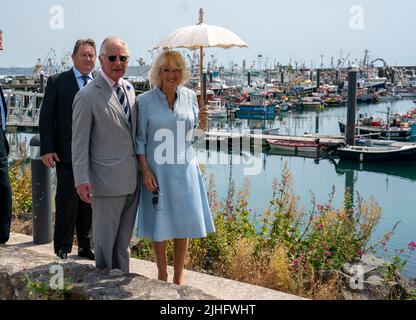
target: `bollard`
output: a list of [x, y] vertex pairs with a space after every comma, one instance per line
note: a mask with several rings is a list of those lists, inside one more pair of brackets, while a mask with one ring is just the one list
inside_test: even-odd
[[39, 91], [40, 93], [44, 93], [45, 91], [45, 76], [43, 71], [41, 71], [40, 74], [40, 87]]
[[317, 69], [316, 72], [316, 91], [314, 92], [318, 92], [318, 91], [320, 87], [321, 73], [321, 69]]
[[40, 155], [40, 135], [35, 135], [30, 142], [31, 163], [32, 183], [32, 213], [33, 235], [33, 242], [37, 244], [44, 244], [52, 242], [52, 216], [51, 193], [51, 169], [47, 167], [42, 163]]

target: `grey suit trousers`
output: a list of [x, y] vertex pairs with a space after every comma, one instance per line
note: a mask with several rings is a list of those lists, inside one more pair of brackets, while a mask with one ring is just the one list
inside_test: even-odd
[[93, 196], [92, 200], [93, 216], [93, 233], [96, 267], [100, 269], [119, 269], [125, 273], [129, 273], [130, 250], [129, 246], [131, 240], [137, 213], [139, 189], [137, 188], [133, 194], [122, 196]]

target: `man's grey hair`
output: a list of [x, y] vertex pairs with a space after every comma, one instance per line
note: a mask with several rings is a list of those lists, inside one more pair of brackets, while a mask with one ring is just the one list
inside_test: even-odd
[[99, 52], [100, 56], [105, 55], [107, 51], [107, 46], [109, 42], [119, 42], [124, 46], [126, 50], [128, 55], [130, 55], [129, 50], [127, 45], [123, 40], [118, 37], [112, 36], [108, 36], [110, 37], [105, 38], [102, 43], [100, 47], [100, 51]]

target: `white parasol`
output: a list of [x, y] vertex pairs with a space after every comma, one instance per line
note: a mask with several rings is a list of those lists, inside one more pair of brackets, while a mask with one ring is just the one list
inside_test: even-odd
[[205, 93], [203, 91], [203, 48], [217, 47], [227, 49], [234, 47], [248, 47], [248, 45], [239, 37], [234, 33], [224, 28], [217, 26], [208, 25], [204, 23], [204, 10], [201, 8], [199, 13], [200, 15], [198, 24], [177, 29], [164, 38], [155, 48], [166, 48], [170, 49], [175, 48], [187, 48], [193, 50], [200, 48], [200, 71], [201, 103], [204, 104]]

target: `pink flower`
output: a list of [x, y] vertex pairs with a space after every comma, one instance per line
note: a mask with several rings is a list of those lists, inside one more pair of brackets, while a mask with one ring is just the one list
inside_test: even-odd
[[416, 250], [416, 242], [411, 242], [408, 244], [409, 250], [413, 251]]
[[318, 230], [322, 230], [324, 227], [324, 225], [322, 224], [318, 224], [317, 227]]
[[322, 211], [324, 208], [324, 206], [322, 205], [318, 205], [316, 206], [319, 211]]
[[293, 259], [293, 265], [297, 267], [298, 266], [300, 265], [300, 260], [299, 259], [295, 259], [294, 261]]
[[326, 251], [324, 255], [327, 257], [331, 257], [332, 255], [333, 254], [329, 251], [327, 251], [327, 253]]

